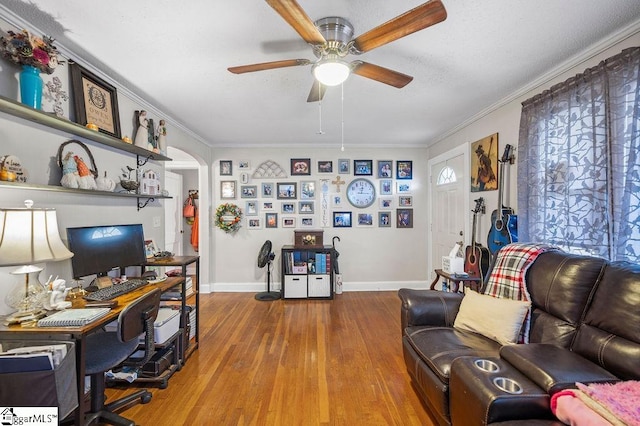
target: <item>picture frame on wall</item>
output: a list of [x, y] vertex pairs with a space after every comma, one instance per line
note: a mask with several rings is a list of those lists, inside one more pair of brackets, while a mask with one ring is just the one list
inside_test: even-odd
[[265, 211], [270, 211], [274, 210], [274, 202], [270, 201], [264, 201], [266, 202], [262, 202], [262, 210]]
[[296, 158], [296, 159], [290, 159], [291, 173], [292, 176], [301, 175], [311, 175], [311, 169], [310, 164], [311, 160], [308, 158]]
[[281, 182], [277, 184], [277, 199], [297, 199], [297, 182]]
[[232, 161], [230, 160], [220, 160], [219, 164], [220, 168], [220, 176], [231, 176], [232, 174]]
[[292, 228], [296, 226], [296, 218], [294, 217], [283, 217], [282, 220], [282, 227], [285, 228]]
[[246, 201], [245, 208], [245, 215], [248, 216], [257, 216], [258, 214], [258, 202], [254, 200], [250, 201]]
[[378, 212], [378, 227], [391, 227], [391, 212], [389, 211], [380, 211], [382, 212]]
[[470, 174], [471, 192], [478, 192], [494, 190], [498, 189], [498, 175], [499, 171], [498, 162], [498, 132], [477, 141], [471, 143], [471, 166]]
[[300, 184], [300, 198], [301, 200], [308, 199], [315, 199], [315, 182], [313, 181], [301, 181]]
[[265, 228], [277, 228], [278, 226], [278, 214], [276, 213], [266, 213], [265, 216]]
[[332, 173], [333, 171], [333, 162], [331, 161], [318, 161], [318, 173]]
[[295, 212], [295, 203], [293, 202], [283, 202], [281, 206], [281, 212], [287, 214], [294, 214]]
[[255, 185], [242, 185], [241, 188], [241, 198], [257, 198], [257, 186]]
[[357, 218], [357, 222], [358, 226], [372, 226], [373, 224], [373, 215], [370, 213], [358, 213]]
[[221, 181], [220, 184], [220, 198], [223, 199], [235, 199], [236, 197], [236, 181]]
[[348, 212], [334, 211], [333, 214], [333, 227], [337, 228], [346, 227], [352, 227], [352, 213]]
[[301, 214], [313, 214], [314, 212], [314, 202], [312, 201], [300, 201], [299, 204], [298, 209], [298, 213]]
[[399, 196], [398, 205], [400, 207], [411, 207], [412, 205], [412, 196]]
[[301, 227], [314, 227], [314, 217], [301, 217], [300, 219], [300, 223]]
[[95, 124], [100, 132], [104, 133], [119, 139], [121, 138], [117, 93], [116, 88], [74, 62], [70, 62], [69, 66], [70, 70], [72, 87], [73, 101], [75, 109], [75, 119], [78, 124], [85, 126], [89, 123]]
[[261, 185], [261, 193], [263, 198], [272, 198], [274, 193], [274, 183], [269, 182], [264, 184], [264, 181]]
[[384, 198], [385, 197], [381, 197], [380, 199], [379, 197], [379, 207], [382, 209], [388, 209], [392, 207], [393, 203], [393, 202], [392, 198], [388, 197]]
[[413, 172], [412, 169], [412, 161], [408, 160], [398, 160], [396, 163], [396, 179], [412, 179]]
[[261, 223], [261, 219], [257, 217], [248, 217], [246, 218], [247, 222], [247, 228], [250, 229], [261, 229], [262, 227]]
[[380, 195], [392, 195], [393, 193], [393, 180], [391, 179], [382, 179], [379, 181], [380, 191]]
[[407, 208], [398, 208], [396, 211], [396, 228], [413, 228], [413, 209]]
[[238, 168], [242, 170], [246, 170], [250, 169], [250, 162], [246, 160], [240, 160], [238, 163]]
[[373, 160], [354, 160], [354, 175], [359, 176], [369, 176], [373, 175]]
[[396, 190], [398, 194], [406, 194], [411, 192], [411, 184], [408, 182], [403, 182], [396, 182], [397, 186]]
[[349, 174], [350, 172], [350, 160], [348, 159], [339, 159], [338, 162], [338, 173], [341, 174]]
[[377, 177], [383, 179], [388, 178], [392, 178], [393, 174], [392, 161], [388, 160], [379, 160], [377, 163]]

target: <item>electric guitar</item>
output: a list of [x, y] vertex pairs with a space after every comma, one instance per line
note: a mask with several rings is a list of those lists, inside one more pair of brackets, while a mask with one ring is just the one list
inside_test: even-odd
[[503, 205], [503, 197], [504, 175], [505, 165], [511, 161], [513, 147], [507, 143], [500, 163], [499, 178], [499, 185], [498, 208], [492, 212], [491, 219], [491, 228], [488, 235], [487, 245], [492, 257], [505, 245], [518, 241], [517, 234], [517, 218], [512, 208]]
[[484, 198], [475, 199], [476, 205], [473, 211], [472, 241], [471, 245], [466, 247], [465, 255], [464, 270], [471, 278], [479, 278], [481, 283], [483, 283], [489, 267], [490, 257], [490, 253], [487, 248], [476, 242], [477, 214], [484, 211]]

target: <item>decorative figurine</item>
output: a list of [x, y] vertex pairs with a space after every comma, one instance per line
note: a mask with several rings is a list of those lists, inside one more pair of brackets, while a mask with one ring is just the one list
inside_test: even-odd
[[161, 119], [157, 128], [156, 133], [157, 148], [161, 154], [165, 155], [167, 151], [166, 138], [167, 131], [166, 130], [165, 120]]
[[79, 176], [79, 188], [84, 189], [91, 189], [93, 190], [97, 189], [95, 178], [87, 166], [83, 159], [76, 155], [73, 155], [77, 165], [77, 169]]
[[72, 306], [72, 302], [66, 301], [67, 294], [69, 293], [70, 289], [66, 288], [66, 284], [65, 280], [61, 279], [57, 279], [53, 281], [51, 291], [46, 292], [48, 297], [44, 297], [43, 303], [43, 307], [48, 310], [61, 310], [69, 308]]
[[149, 136], [148, 128], [149, 124], [146, 111], [141, 110], [139, 111], [135, 111], [136, 121], [137, 125], [136, 134], [134, 140], [135, 145], [142, 148], [147, 149]]

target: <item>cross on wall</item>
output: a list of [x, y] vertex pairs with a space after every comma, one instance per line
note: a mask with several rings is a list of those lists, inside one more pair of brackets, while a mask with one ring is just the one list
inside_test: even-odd
[[339, 175], [337, 175], [335, 180], [331, 181], [332, 184], [336, 185], [337, 189], [337, 192], [340, 192], [340, 186], [345, 184], [346, 182], [343, 180], [341, 180]]

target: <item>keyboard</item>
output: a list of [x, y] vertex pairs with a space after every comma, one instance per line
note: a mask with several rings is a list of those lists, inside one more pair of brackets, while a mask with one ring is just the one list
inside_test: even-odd
[[91, 301], [101, 301], [110, 300], [122, 295], [128, 293], [148, 284], [147, 280], [141, 279], [129, 279], [129, 280], [106, 287], [90, 293], [84, 296], [85, 299]]

